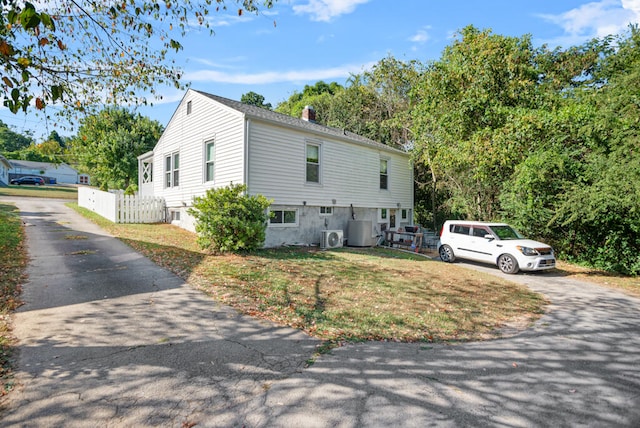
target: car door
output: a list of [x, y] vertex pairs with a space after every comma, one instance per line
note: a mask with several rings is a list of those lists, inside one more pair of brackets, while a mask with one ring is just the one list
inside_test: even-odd
[[496, 241], [496, 239], [489, 239], [485, 237], [488, 235], [493, 235], [487, 227], [483, 226], [473, 226], [470, 235], [470, 245], [473, 255], [472, 255], [475, 260], [495, 263]]
[[454, 253], [457, 257], [464, 258], [473, 258], [473, 253], [471, 249], [470, 236], [471, 227], [468, 225], [458, 224], [454, 224], [451, 228], [451, 232], [449, 235], [449, 244], [453, 249]]

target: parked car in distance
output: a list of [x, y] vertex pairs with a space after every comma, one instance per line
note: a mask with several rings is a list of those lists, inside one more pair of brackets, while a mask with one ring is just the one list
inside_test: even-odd
[[26, 177], [21, 177], [17, 179], [14, 179], [10, 180], [10, 184], [19, 185], [37, 185], [35, 186], [43, 185], [45, 184], [44, 179], [40, 177], [24, 176]]
[[441, 260], [448, 262], [453, 262], [458, 258], [494, 264], [504, 273], [515, 274], [520, 270], [525, 271], [535, 271], [555, 268], [556, 262], [552, 247], [543, 243], [525, 238], [512, 227], [504, 223], [496, 223], [450, 220], [444, 223], [438, 244], [438, 250]]

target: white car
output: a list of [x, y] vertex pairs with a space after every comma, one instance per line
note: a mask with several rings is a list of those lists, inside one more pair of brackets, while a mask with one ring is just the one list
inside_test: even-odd
[[457, 258], [490, 263], [498, 266], [503, 273], [514, 274], [520, 270], [531, 271], [550, 269], [555, 268], [556, 262], [553, 249], [544, 243], [524, 238], [512, 227], [504, 223], [494, 223], [467, 221], [449, 220], [444, 223], [438, 244], [438, 250], [441, 260], [452, 263]]

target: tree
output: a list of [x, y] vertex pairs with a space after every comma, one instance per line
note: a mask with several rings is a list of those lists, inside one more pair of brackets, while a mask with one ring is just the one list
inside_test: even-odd
[[29, 147], [33, 142], [32, 136], [26, 136], [15, 132], [10, 129], [9, 126], [0, 121], [0, 152], [14, 152]]
[[[237, 8], [237, 13], [258, 12], [257, 0], [205, 0], [179, 1], [125, 0], [118, 2], [78, 0], [63, 0], [35, 3], [4, 0], [0, 17], [0, 75], [4, 105], [12, 112], [27, 111], [33, 105], [38, 111], [53, 103], [62, 104], [65, 111], [89, 108], [97, 104], [148, 103], [144, 93], [160, 96], [162, 84], [180, 87], [181, 72], [170, 60], [170, 54], [182, 48], [180, 40], [195, 23], [212, 31], [208, 18], [211, 13], [227, 8], [226, 3], [233, 3]], [[264, 7], [270, 8], [275, 0], [263, 0]]]
[[247, 185], [231, 185], [215, 189], [209, 189], [204, 196], [194, 198], [193, 208], [189, 208], [189, 213], [196, 218], [196, 231], [198, 235], [198, 242], [202, 248], [218, 253], [227, 252], [250, 251], [258, 249], [264, 244], [267, 220], [266, 210], [272, 202], [262, 195], [246, 195]]
[[70, 143], [69, 154], [78, 163], [80, 170], [90, 174], [94, 183], [102, 188], [114, 188], [125, 189], [130, 185], [137, 182], [138, 174], [138, 156], [154, 148], [162, 132], [162, 127], [158, 122], [121, 108], [106, 108], [98, 114], [89, 116], [81, 121], [78, 134]]
[[599, 77], [605, 84], [594, 89], [587, 101], [593, 103], [594, 116], [590, 123], [583, 128], [583, 133], [591, 137], [581, 160], [584, 171], [561, 196], [553, 223], [569, 231], [561, 247], [567, 257], [607, 270], [634, 275], [640, 274], [640, 122], [640, 106], [637, 95], [640, 91], [640, 31], [637, 26], [631, 26], [627, 35], [622, 35], [610, 40], [617, 49], [604, 57], [598, 67]]
[[271, 103], [265, 103], [265, 97], [252, 91], [249, 92], [241, 96], [241, 102], [247, 104], [252, 105], [269, 110], [273, 109]]
[[327, 125], [329, 120], [329, 111], [332, 100], [335, 95], [341, 92], [344, 88], [336, 82], [327, 83], [323, 81], [319, 81], [312, 85], [306, 85], [301, 93], [296, 91], [289, 97], [289, 99], [278, 104], [275, 109], [277, 112], [300, 118], [303, 110], [305, 106], [312, 106], [316, 113], [316, 122]]
[[35, 150], [37, 151], [45, 157], [47, 157], [49, 162], [55, 162], [59, 161], [60, 157], [63, 153], [63, 149], [57, 141], [52, 140], [48, 140], [34, 146]]
[[[517, 165], [524, 161], [531, 152], [551, 146], [554, 141], [561, 142], [564, 136], [555, 133], [547, 111], [557, 111], [578, 84], [590, 69], [597, 58], [588, 50], [571, 50], [572, 55], [549, 54], [546, 48], [534, 50], [529, 36], [507, 37], [493, 34], [490, 30], [481, 31], [473, 27], [465, 27], [458, 35], [455, 41], [446, 48], [440, 60], [430, 63], [411, 93], [416, 100], [416, 107], [412, 111], [416, 162], [427, 167], [439, 189], [449, 194], [445, 209], [456, 216], [480, 220], [493, 220], [501, 215], [500, 197], [504, 183], [510, 181]], [[573, 75], [556, 72], [564, 66], [573, 71]], [[570, 117], [562, 126], [571, 126]]]
[[45, 141], [50, 141], [55, 142], [61, 147], [65, 149], [68, 138], [60, 136], [57, 131], [53, 130], [50, 134]]

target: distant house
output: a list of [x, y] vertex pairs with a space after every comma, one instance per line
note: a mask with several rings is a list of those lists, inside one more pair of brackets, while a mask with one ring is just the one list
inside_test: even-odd
[[23, 176], [39, 176], [44, 178], [47, 184], [52, 182], [57, 183], [61, 183], [78, 184], [79, 180], [79, 174], [74, 168], [64, 163], [57, 164], [53, 163], [18, 160], [10, 160], [11, 166], [11, 170], [9, 171], [10, 179], [19, 178]]
[[11, 169], [11, 165], [9, 161], [4, 156], [0, 155], [0, 185], [8, 185], [9, 183], [9, 170]]
[[261, 194], [273, 200], [266, 236], [265, 247], [273, 247], [288, 244], [319, 244], [325, 230], [341, 230], [346, 238], [349, 221], [355, 219], [371, 222], [370, 241], [384, 229], [394, 229], [413, 221], [413, 169], [407, 153], [346, 131], [317, 124], [314, 111], [307, 107], [300, 119], [191, 89], [185, 95], [154, 149], [139, 157], [139, 190], [141, 195], [161, 196], [165, 199], [169, 220], [183, 228], [194, 230], [194, 219], [186, 212], [194, 197], [203, 195], [207, 189], [225, 186], [231, 183], [247, 185], [249, 194]]

